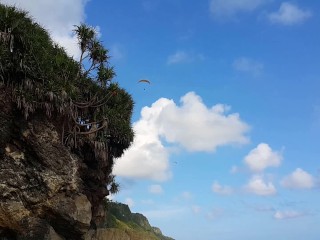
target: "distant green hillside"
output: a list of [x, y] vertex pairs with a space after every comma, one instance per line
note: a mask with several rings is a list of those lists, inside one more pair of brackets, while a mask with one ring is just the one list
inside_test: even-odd
[[137, 213], [132, 213], [129, 208], [128, 205], [120, 203], [112, 202], [106, 202], [107, 213], [107, 217], [104, 228], [117, 229], [122, 230], [128, 234], [132, 240], [175, 240], [171, 238], [164, 236], [159, 228], [153, 227], [149, 224], [148, 219], [144, 215]]

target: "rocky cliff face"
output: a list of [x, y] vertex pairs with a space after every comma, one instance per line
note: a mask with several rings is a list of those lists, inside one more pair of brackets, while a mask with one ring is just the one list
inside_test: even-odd
[[[94, 169], [81, 158], [71, 153], [69, 149], [61, 144], [61, 137], [54, 123], [50, 120], [40, 115], [36, 115], [27, 121], [15, 110], [4, 87], [0, 87], [0, 193], [0, 239], [7, 240], [82, 240], [172, 240], [162, 235], [160, 229], [151, 227], [146, 217], [137, 213], [132, 213], [127, 205], [115, 203], [105, 203], [102, 199], [109, 193], [103, 185], [103, 178], [107, 173], [98, 168]], [[96, 176], [92, 175], [95, 170]]]
[[89, 201], [90, 195], [86, 195], [85, 186], [82, 179], [81, 172], [82, 161], [61, 144], [60, 137], [54, 125], [45, 119], [36, 116], [27, 122], [22, 117], [17, 119], [18, 114], [11, 104], [10, 98], [6, 94], [6, 89], [1, 88], [0, 109], [0, 118], [1, 122], [0, 133], [0, 236], [10, 239], [53, 239], [59, 235], [68, 239], [80, 239], [89, 229], [92, 222], [92, 202]]
[[[0, 3], [0, 240], [87, 240], [114, 239], [146, 239], [154, 238], [139, 238], [129, 229], [122, 231], [104, 229], [106, 216], [103, 200], [110, 192], [117, 193], [118, 187], [112, 174], [113, 159], [121, 156], [124, 150], [130, 146], [134, 136], [131, 124], [131, 117], [133, 109], [133, 100], [130, 94], [116, 83], [111, 82], [115, 74], [108, 61], [108, 52], [97, 38], [96, 33], [92, 28], [82, 24], [75, 29], [81, 56], [78, 62], [68, 56], [63, 49], [53, 42], [46, 30], [32, 20], [27, 13]], [[86, 58], [86, 65], [82, 62]]]

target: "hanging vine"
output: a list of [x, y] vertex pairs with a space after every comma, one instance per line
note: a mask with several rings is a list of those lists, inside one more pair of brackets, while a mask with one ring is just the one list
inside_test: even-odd
[[113, 67], [108, 63], [109, 58], [108, 51], [98, 39], [95, 29], [84, 24], [75, 27], [74, 33], [77, 37], [80, 51], [80, 60], [76, 61], [67, 55], [63, 49], [51, 40], [46, 30], [28, 18], [27, 13], [12, 7], [8, 7], [0, 4], [0, 83], [12, 91], [12, 99], [26, 120], [36, 114], [43, 114], [47, 117], [56, 121], [61, 133], [61, 142], [75, 152], [85, 144], [91, 147], [97, 159], [105, 160], [109, 157], [119, 157], [133, 140], [133, 132], [131, 126], [131, 118], [133, 106], [133, 101], [130, 95], [116, 83], [112, 83], [115, 73]]

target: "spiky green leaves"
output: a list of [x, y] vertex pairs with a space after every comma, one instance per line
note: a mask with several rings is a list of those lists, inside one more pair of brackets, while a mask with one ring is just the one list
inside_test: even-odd
[[[27, 118], [36, 112], [62, 120], [64, 124], [60, 124], [63, 142], [72, 148], [79, 147], [85, 143], [89, 144], [96, 153], [96, 156], [104, 158], [111, 157], [118, 157], [131, 144], [133, 137], [133, 132], [131, 128], [131, 118], [133, 103], [131, 96], [117, 85], [111, 83], [115, 73], [113, 67], [109, 66], [108, 59], [108, 51], [97, 38], [97, 34], [94, 29], [83, 24], [76, 26], [75, 31], [78, 39], [81, 56], [78, 63], [69, 57], [61, 47], [52, 42], [46, 30], [31, 20], [26, 13], [0, 4], [0, 32], [3, 33], [0, 42], [0, 79], [7, 87], [12, 89], [12, 98], [16, 105]], [[14, 36], [13, 51], [8, 41], [11, 35]], [[110, 155], [100, 154], [105, 150]]]
[[93, 28], [84, 24], [79, 25], [75, 27], [74, 31], [77, 37], [79, 45], [81, 52], [79, 63], [81, 70], [81, 77], [89, 77], [98, 82], [102, 88], [108, 85], [115, 74], [114, 73], [113, 68], [109, 66], [108, 61], [109, 57], [108, 55], [108, 51], [101, 43], [98, 39], [96, 30]]

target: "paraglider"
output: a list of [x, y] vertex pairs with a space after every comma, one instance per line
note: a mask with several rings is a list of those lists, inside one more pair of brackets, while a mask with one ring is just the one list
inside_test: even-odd
[[138, 83], [150, 83], [148, 84], [152, 83], [148, 80], [144, 79], [140, 80], [139, 79]]
[[[146, 83], [151, 84], [151, 82], [150, 81], [145, 79], [142, 79], [137, 82], [139, 83]], [[144, 89], [145, 91], [145, 88]]]

